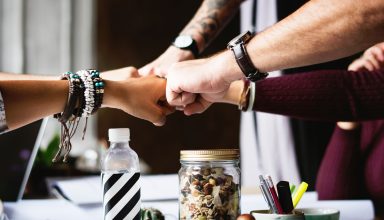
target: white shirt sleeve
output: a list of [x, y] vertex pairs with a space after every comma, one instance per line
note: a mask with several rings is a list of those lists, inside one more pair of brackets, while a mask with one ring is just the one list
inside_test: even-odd
[[7, 123], [6, 124], [6, 119], [4, 103], [1, 93], [0, 91], [0, 134], [8, 130]]

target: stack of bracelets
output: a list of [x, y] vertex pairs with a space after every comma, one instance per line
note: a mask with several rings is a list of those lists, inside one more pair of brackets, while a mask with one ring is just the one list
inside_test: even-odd
[[[76, 131], [81, 117], [85, 117], [86, 119], [100, 108], [103, 100], [104, 88], [104, 83], [97, 70], [80, 70], [75, 73], [67, 72], [62, 75], [61, 80], [69, 80], [69, 93], [68, 100], [62, 113], [58, 113], [53, 116], [61, 123], [61, 139], [59, 149], [52, 161], [57, 162], [63, 153], [63, 162], [67, 162], [69, 153], [72, 147], [70, 140], [72, 138]], [[87, 120], [83, 132], [83, 140], [86, 130]]]

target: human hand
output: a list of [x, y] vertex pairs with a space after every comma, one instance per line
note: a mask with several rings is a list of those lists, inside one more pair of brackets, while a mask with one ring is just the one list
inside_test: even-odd
[[[213, 58], [200, 59], [176, 63], [177, 64], [172, 65], [168, 72], [167, 81], [166, 95], [168, 103], [174, 106], [184, 106], [184, 113], [188, 115], [204, 111], [210, 104], [209, 99], [212, 98], [212, 101], [216, 97], [220, 97], [224, 95], [229, 87], [230, 82], [225, 79], [224, 74], [221, 74], [220, 68], [226, 68], [227, 63], [223, 64], [221, 59], [217, 59]], [[201, 94], [196, 100], [193, 94]]]
[[[384, 42], [375, 45], [369, 48], [365, 51], [361, 57], [355, 60], [349, 65], [348, 70], [353, 71], [365, 70], [372, 71], [382, 69], [384, 68]], [[360, 124], [361, 123], [355, 122], [337, 122], [337, 126], [342, 129], [345, 130], [353, 130], [358, 128]]]
[[362, 56], [354, 61], [349, 65], [348, 70], [355, 71], [361, 70], [365, 70], [372, 71], [382, 69], [384, 68], [384, 42], [383, 42], [373, 46], [366, 50]]
[[164, 125], [166, 120], [166, 116], [174, 111], [174, 108], [168, 105], [165, 100], [165, 94], [166, 80], [152, 75], [151, 76], [137, 77], [132, 77], [128, 79], [120, 81], [110, 81], [106, 80], [105, 95], [104, 105], [107, 107], [118, 108], [135, 117], [147, 120], [158, 126]]
[[228, 89], [222, 92], [216, 93], [201, 93], [197, 98], [195, 101], [196, 104], [188, 106], [184, 111], [185, 115], [190, 115], [203, 112], [207, 109], [214, 103], [226, 103], [235, 105], [239, 105], [242, 93], [244, 88], [244, 84], [243, 80], [238, 80], [231, 83]]
[[168, 70], [172, 64], [182, 61], [193, 59], [193, 55], [191, 51], [187, 50], [183, 50], [175, 47], [174, 46], [170, 46], [167, 50], [156, 59], [155, 60], [139, 69], [139, 73], [144, 76], [152, 74], [157, 75], [162, 77], [166, 77], [167, 75]]

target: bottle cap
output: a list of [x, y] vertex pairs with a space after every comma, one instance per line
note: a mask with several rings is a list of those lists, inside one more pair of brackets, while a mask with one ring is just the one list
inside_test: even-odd
[[129, 128], [112, 128], [108, 130], [109, 141], [112, 142], [129, 141], [130, 139], [130, 132]]

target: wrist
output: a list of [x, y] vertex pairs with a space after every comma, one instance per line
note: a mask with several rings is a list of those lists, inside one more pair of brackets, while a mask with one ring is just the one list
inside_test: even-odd
[[229, 52], [228, 50], [214, 57], [215, 62], [214, 66], [218, 66], [218, 70], [217, 73], [220, 74], [223, 79], [228, 83], [232, 83], [232, 82], [243, 78], [244, 76], [242, 72], [235, 59], [233, 59], [233, 55], [230, 50]]
[[222, 102], [225, 103], [236, 105], [241, 102], [241, 96], [245, 85], [242, 80], [238, 80], [233, 82], [232, 82], [229, 88], [223, 98]]
[[120, 87], [121, 87], [121, 83], [120, 81], [104, 80], [105, 87], [104, 90], [104, 97], [102, 105], [102, 107], [117, 108], [120, 98], [120, 94], [122, 94]]
[[184, 50], [177, 47], [173, 45], [172, 45], [167, 49], [167, 53], [173, 54], [174, 57], [176, 62], [184, 61], [186, 60], [190, 60], [195, 58], [192, 52], [188, 50]]

